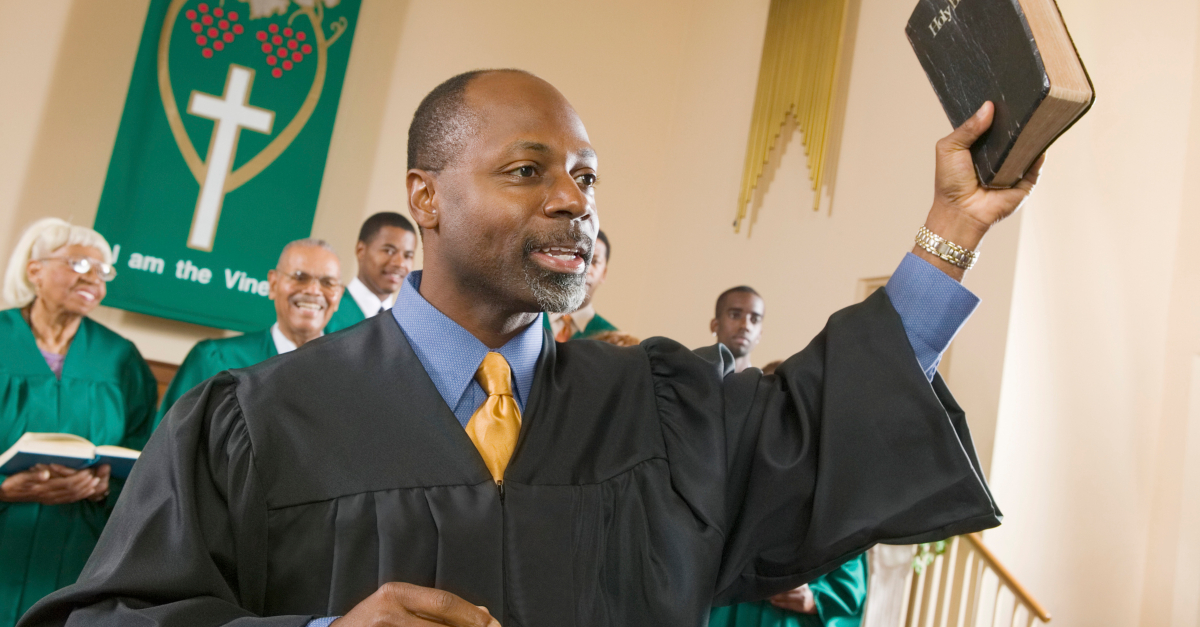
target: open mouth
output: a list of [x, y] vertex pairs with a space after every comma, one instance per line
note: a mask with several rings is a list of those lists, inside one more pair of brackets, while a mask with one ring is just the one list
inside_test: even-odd
[[544, 246], [533, 250], [530, 255], [535, 261], [544, 267], [555, 272], [571, 274], [577, 274], [585, 272], [587, 267], [587, 249], [577, 245], [568, 245], [566, 246]]
[[98, 300], [98, 296], [94, 293], [88, 290], [82, 290], [82, 289], [75, 292], [78, 296], [86, 302], [90, 303], [94, 302]]

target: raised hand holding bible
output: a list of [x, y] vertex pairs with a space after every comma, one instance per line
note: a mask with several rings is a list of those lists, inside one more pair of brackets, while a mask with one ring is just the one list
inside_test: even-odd
[[[980, 185], [972, 159], [971, 147], [980, 136], [990, 128], [994, 112], [994, 105], [989, 101], [964, 123], [937, 143], [934, 201], [924, 226], [932, 233], [970, 251], [974, 251], [990, 227], [1016, 212], [1030, 195], [1039, 178], [1046, 155], [1038, 158], [1023, 177], [1012, 188], [990, 189]], [[918, 244], [913, 252], [959, 281], [965, 275], [965, 268], [948, 261]]]

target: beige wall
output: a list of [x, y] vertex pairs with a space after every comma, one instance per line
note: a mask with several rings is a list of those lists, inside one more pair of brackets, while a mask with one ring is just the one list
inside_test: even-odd
[[[994, 490], [1007, 515], [1004, 525], [986, 539], [1057, 615], [1055, 625], [1169, 625], [1174, 569], [1178, 516], [1169, 505], [1178, 502], [1190, 358], [1197, 350], [1198, 310], [1194, 303], [1197, 233], [1194, 188], [1197, 109], [1194, 101], [1197, 5], [1189, 0], [1160, 0], [1133, 12], [1124, 1], [1060, 0], [1100, 95], [1093, 113], [1052, 150], [1046, 176], [1021, 225], [1008, 347], [992, 473]], [[1193, 607], [1200, 589], [1185, 590]]]
[[[412, 112], [426, 91], [456, 72], [482, 67], [523, 67], [555, 83], [579, 109], [600, 155], [602, 181], [598, 195], [603, 226], [614, 242], [609, 282], [598, 295], [597, 308], [614, 323], [642, 338], [663, 333], [695, 347], [713, 341], [707, 330], [714, 296], [729, 286], [748, 282], [764, 294], [768, 309], [765, 337], [754, 359], [760, 365], [803, 347], [831, 312], [855, 301], [858, 279], [890, 274], [910, 244], [931, 200], [932, 144], [949, 128], [902, 34], [911, 2], [855, 0], [833, 206], [815, 214], [799, 136], [787, 132], [755, 202], [759, 217], [751, 236], [731, 229], [769, 0], [614, 1], [597, 8], [574, 3], [364, 0], [313, 231], [343, 252], [345, 276], [354, 273], [349, 254], [360, 220], [375, 211], [404, 210], [405, 135]], [[967, 284], [985, 303], [957, 340], [947, 375], [970, 421], [1007, 521], [987, 540], [1056, 614], [1055, 625], [1161, 625], [1200, 594], [1181, 583], [1200, 579], [1171, 556], [1200, 543], [1180, 521], [1200, 506], [1188, 500], [1196, 485], [1180, 478], [1186, 468], [1200, 468], [1187, 445], [1191, 359], [1200, 352], [1200, 300], [1197, 295], [1200, 226], [1187, 182], [1200, 175], [1200, 101], [1193, 98], [1198, 10], [1190, 0], [1155, 0], [1142, 12], [1114, 0], [1060, 0], [1102, 98], [1094, 111], [1054, 148], [1044, 184], [1021, 216], [994, 229]], [[62, 215], [90, 224], [111, 151], [147, 1], [0, 0], [0, 9], [23, 18], [0, 24], [0, 102], [7, 114], [0, 124], [0, 250], [5, 258], [21, 226], [42, 215]], [[136, 341], [147, 357], [178, 362], [193, 342], [222, 331], [108, 309], [96, 317]]]

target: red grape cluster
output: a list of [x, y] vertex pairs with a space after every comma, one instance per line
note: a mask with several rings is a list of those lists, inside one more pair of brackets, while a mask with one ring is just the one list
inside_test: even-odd
[[307, 56], [313, 52], [312, 46], [305, 42], [307, 33], [288, 27], [280, 28], [278, 24], [272, 24], [264, 31], [259, 31], [256, 36], [258, 40], [262, 43], [261, 48], [266, 57], [267, 64], [272, 66], [271, 75], [276, 78], [280, 78], [285, 71], [289, 71]]
[[190, 29], [196, 34], [195, 42], [201, 49], [201, 55], [205, 58], [212, 58], [215, 51], [222, 51], [228, 43], [232, 43], [237, 35], [241, 35], [244, 31], [243, 25], [236, 23], [240, 17], [237, 12], [231, 11], [227, 12], [221, 7], [211, 7], [206, 3], [201, 2], [194, 11], [190, 9], [185, 12], [185, 16], [191, 23]]

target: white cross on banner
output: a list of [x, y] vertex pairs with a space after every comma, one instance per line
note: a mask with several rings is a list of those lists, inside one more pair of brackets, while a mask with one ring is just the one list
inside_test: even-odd
[[187, 247], [200, 250], [211, 251], [225, 193], [224, 187], [234, 161], [240, 129], [244, 128], [266, 134], [270, 134], [275, 112], [247, 105], [254, 76], [254, 70], [234, 64], [230, 64], [223, 97], [217, 97], [197, 91], [191, 92], [187, 113], [215, 121], [205, 165], [207, 170], [197, 203]]

